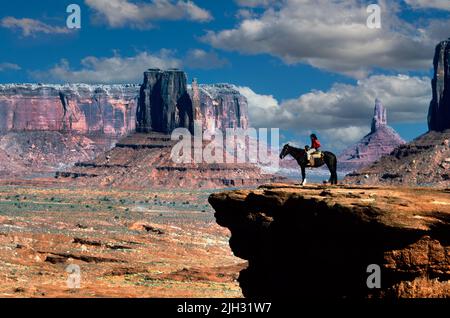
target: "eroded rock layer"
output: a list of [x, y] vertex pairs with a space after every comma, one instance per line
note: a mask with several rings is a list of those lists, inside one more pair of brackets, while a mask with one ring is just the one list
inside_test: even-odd
[[138, 85], [86, 85], [82, 84], [64, 85], [18, 84], [0, 85], [0, 133], [12, 131], [20, 132], [25, 131], [49, 131], [70, 132], [82, 134], [90, 134], [123, 135], [135, 130], [135, 121]]
[[[92, 85], [80, 84], [62, 85], [40, 84], [10, 84], [0, 85], [0, 158], [7, 158], [0, 165], [0, 178], [46, 171], [62, 170], [76, 163], [92, 160], [100, 153], [111, 149], [120, 138], [135, 133], [137, 125], [139, 131], [151, 133], [155, 131], [170, 133], [174, 128], [183, 127], [192, 130], [194, 118], [201, 121], [204, 129], [214, 133], [214, 129], [237, 128], [248, 128], [247, 100], [237, 92], [233, 85], [226, 84], [210, 85], [198, 85], [195, 81], [192, 86], [186, 84], [186, 74], [178, 70], [165, 71], [150, 70], [145, 73], [143, 85]], [[196, 110], [192, 105], [195, 100]], [[221, 179], [227, 180], [225, 175]]]
[[450, 187], [450, 130], [442, 132], [437, 132], [431, 131], [417, 138], [411, 142], [400, 146], [393, 151], [390, 155], [381, 157], [379, 160], [368, 166], [347, 175], [345, 179], [346, 183], [356, 184], [373, 185], [379, 184], [388, 185]]
[[[197, 163], [193, 161], [184, 163], [173, 160], [172, 152], [177, 141], [172, 141], [170, 135], [154, 132], [149, 133], [136, 133], [124, 138], [117, 143], [116, 147], [92, 160], [78, 163], [73, 168], [57, 172], [56, 177], [61, 178], [73, 178], [75, 182], [88, 185], [97, 185], [136, 189], [157, 188], [218, 188], [247, 186], [283, 180], [283, 178], [263, 173], [260, 168], [253, 164], [245, 163], [209, 163], [204, 161]], [[190, 149], [193, 160], [195, 155], [196, 148], [205, 148], [207, 143], [196, 147], [193, 141]], [[218, 152], [224, 149], [217, 149]]]
[[[240, 273], [239, 281], [245, 297], [263, 296], [296, 298], [300, 297], [321, 299], [325, 298], [416, 297], [450, 297], [450, 190], [362, 187], [303, 187], [285, 184], [271, 184], [252, 190], [241, 190], [212, 194], [208, 200], [214, 208], [217, 223], [231, 231], [230, 245], [235, 255], [249, 261], [249, 266]], [[367, 282], [370, 275], [367, 270], [372, 263], [380, 267], [380, 288], [369, 288]]]

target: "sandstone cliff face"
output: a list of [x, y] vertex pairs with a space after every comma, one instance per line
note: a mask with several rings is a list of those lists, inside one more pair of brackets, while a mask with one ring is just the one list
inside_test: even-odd
[[193, 101], [198, 93], [199, 99], [199, 105], [200, 115], [197, 120], [201, 120], [203, 128], [206, 132], [214, 132], [217, 128], [225, 133], [225, 129], [230, 128], [240, 128], [247, 129], [249, 125], [248, 112], [248, 103], [246, 98], [238, 92], [234, 85], [226, 84], [215, 84], [211, 85], [193, 85], [190, 91]]
[[137, 112], [137, 132], [148, 132], [153, 131], [165, 133], [170, 133], [176, 128], [183, 127], [193, 131], [194, 120], [201, 121], [203, 130], [207, 132], [213, 132], [217, 129], [224, 130], [228, 128], [248, 128], [248, 104], [246, 98], [237, 91], [233, 85], [227, 84], [199, 85], [195, 79], [191, 85], [187, 85], [187, 75], [179, 70], [172, 70], [164, 71], [157, 69], [150, 69], [144, 73], [144, 82], [141, 88]]
[[[178, 127], [192, 128], [194, 119], [201, 120], [205, 130], [232, 128], [248, 128], [248, 101], [231, 84], [195, 85], [186, 85], [186, 73], [177, 70], [167, 71], [153, 70], [145, 73], [143, 85], [128, 84], [124, 85], [97, 85], [77, 84], [63, 85], [41, 84], [8, 84], [0, 85], [0, 133], [28, 131], [54, 131], [87, 134], [125, 135], [136, 130], [146, 132], [153, 130], [163, 132], [169, 132]], [[194, 100], [198, 108], [195, 115], [192, 104]]]
[[11, 131], [19, 132], [24, 131], [48, 131], [71, 132], [83, 134], [124, 135], [135, 130], [135, 117], [137, 102], [136, 94], [139, 88], [137, 85], [103, 85], [99, 86], [82, 84], [76, 85], [5, 84], [0, 86], [0, 132], [4, 133]]
[[[248, 268], [240, 272], [239, 282], [245, 297], [262, 296], [296, 298], [300, 297], [321, 299], [326, 298], [419, 297], [450, 297], [450, 190], [380, 188], [372, 187], [302, 187], [285, 184], [265, 185], [255, 190], [242, 190], [211, 194], [209, 201], [216, 211], [215, 216], [218, 224], [229, 229], [231, 233], [230, 245], [235, 255], [249, 262]], [[368, 274], [367, 269], [370, 264], [379, 265], [381, 270], [381, 289], [370, 289], [367, 285]]]
[[148, 132], [153, 131], [165, 133], [171, 133], [175, 128], [184, 127], [193, 130], [193, 121], [194, 117], [192, 103], [187, 90], [187, 76], [183, 71], [177, 70], [172, 70], [164, 71], [157, 69], [150, 69], [144, 73], [144, 81], [141, 87], [137, 112], [137, 132]]
[[388, 155], [397, 147], [406, 143], [387, 123], [387, 110], [378, 98], [375, 103], [374, 115], [372, 121], [371, 128], [371, 132], [356, 144], [349, 147], [340, 154], [338, 161], [338, 166], [340, 170], [354, 170], [370, 164], [377, 160], [384, 155]]
[[429, 130], [434, 131], [443, 131], [450, 128], [450, 37], [449, 39], [438, 44], [436, 48], [434, 59], [434, 77], [432, 80], [432, 84], [433, 98], [430, 104], [428, 116], [428, 122]]
[[[248, 124], [246, 99], [236, 91], [232, 85], [198, 85], [194, 82], [191, 87], [186, 84], [186, 73], [177, 70], [167, 71], [153, 70], [146, 72], [143, 85], [87, 85], [83, 84], [63, 85], [39, 84], [10, 84], [0, 85], [0, 140], [8, 140], [4, 144], [17, 150], [13, 155], [11, 151], [0, 147], [0, 151], [10, 152], [11, 159], [0, 165], [0, 177], [18, 173], [57, 169], [61, 169], [78, 161], [92, 160], [100, 152], [110, 150], [121, 137], [133, 134], [136, 130], [145, 132], [156, 131], [169, 132], [178, 127], [185, 127], [192, 130], [194, 118], [202, 121], [205, 128], [246, 128]], [[77, 137], [83, 146], [78, 147], [75, 142], [61, 142], [58, 147], [58, 140], [71, 140]], [[43, 135], [51, 145], [45, 148], [39, 140]], [[217, 177], [230, 185], [236, 178]], [[0, 153], [0, 159], [8, 155]], [[258, 173], [254, 173], [254, 179], [258, 179]], [[48, 132], [42, 135], [36, 132]], [[88, 148], [83, 147], [89, 143]]]

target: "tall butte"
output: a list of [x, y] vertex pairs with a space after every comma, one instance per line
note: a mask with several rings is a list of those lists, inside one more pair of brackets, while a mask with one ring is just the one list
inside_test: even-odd
[[433, 94], [429, 109], [428, 118], [429, 131], [406, 144], [398, 146], [391, 154], [382, 157], [372, 164], [346, 176], [345, 182], [369, 185], [394, 185], [446, 187], [450, 187], [450, 72], [449, 61], [450, 39], [437, 44], [434, 59], [434, 76], [432, 80], [432, 88]]
[[387, 125], [387, 111], [379, 99], [376, 99], [375, 103], [374, 114], [371, 126], [371, 132], [358, 142], [345, 150], [343, 152], [339, 157], [339, 168], [345, 170], [351, 170], [360, 168], [369, 164], [377, 160], [382, 156], [391, 153], [396, 147], [405, 143], [405, 141], [398, 135], [394, 129]]
[[190, 129], [192, 132], [193, 126], [193, 109], [192, 102], [188, 93], [186, 72], [176, 69], [172, 69], [165, 71], [158, 69], [148, 69], [144, 74], [144, 81], [141, 87], [136, 117], [137, 123], [136, 131], [145, 133], [152, 132], [170, 133], [176, 128], [182, 127]]
[[228, 128], [247, 128], [248, 122], [247, 100], [230, 84], [199, 85], [195, 79], [191, 86], [187, 86], [187, 76], [185, 72], [175, 69], [165, 71], [157, 69], [149, 69], [144, 74], [144, 81], [141, 87], [136, 114], [136, 131], [121, 139], [114, 148], [89, 161], [80, 162], [70, 169], [56, 173], [56, 178], [76, 178], [83, 185], [96, 185], [124, 187], [133, 189], [160, 188], [208, 188], [245, 186], [282, 180], [280, 177], [264, 173], [258, 166], [248, 163], [239, 163], [234, 159], [232, 163], [219, 160], [215, 162], [206, 162], [200, 150], [210, 151], [212, 147], [218, 158], [225, 156], [223, 145], [211, 146], [209, 141], [203, 141], [200, 145], [188, 138], [182, 153], [192, 159], [200, 154], [200, 159], [181, 162], [173, 159], [172, 155], [181, 153], [174, 148], [180, 142], [177, 138], [171, 139], [171, 132], [177, 128], [187, 128], [192, 132], [194, 128], [194, 120], [201, 120], [204, 132]]
[[436, 46], [434, 61], [434, 76], [432, 80], [432, 89], [433, 97], [429, 107], [428, 120], [428, 126], [430, 131], [437, 131], [441, 132], [447, 129], [450, 129], [450, 37], [449, 39], [441, 42]]

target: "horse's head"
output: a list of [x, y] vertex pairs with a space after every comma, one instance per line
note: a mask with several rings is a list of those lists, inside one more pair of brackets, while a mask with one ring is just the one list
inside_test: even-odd
[[283, 159], [285, 156], [289, 154], [289, 148], [290, 148], [289, 144], [285, 144], [280, 154], [280, 159]]

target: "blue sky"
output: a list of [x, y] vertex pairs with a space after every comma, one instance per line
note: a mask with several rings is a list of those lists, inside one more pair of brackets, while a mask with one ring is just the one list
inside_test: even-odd
[[[0, 53], [0, 83], [21, 82], [94, 82], [117, 83], [140, 82], [144, 69], [155, 66], [184, 68], [190, 79], [196, 76], [201, 83], [229, 82], [238, 85], [249, 100], [251, 120], [256, 127], [281, 127], [285, 139], [306, 143], [308, 134], [313, 131], [321, 136], [330, 149], [340, 149], [362, 137], [369, 130], [375, 97], [380, 97], [387, 108], [390, 123], [407, 141], [426, 131], [426, 113], [431, 96], [432, 61], [434, 46], [440, 41], [450, 37], [450, 0], [420, 0], [378, 1], [381, 8], [381, 29], [370, 29], [366, 27], [367, 5], [376, 1], [235, 0], [223, 1], [199, 0], [188, 1], [182, 0], [75, 0], [65, 1], [55, 0], [27, 1], [17, 0], [1, 2], [0, 35], [3, 44]], [[81, 6], [81, 29], [76, 31], [66, 29], [66, 8], [71, 2]]]

